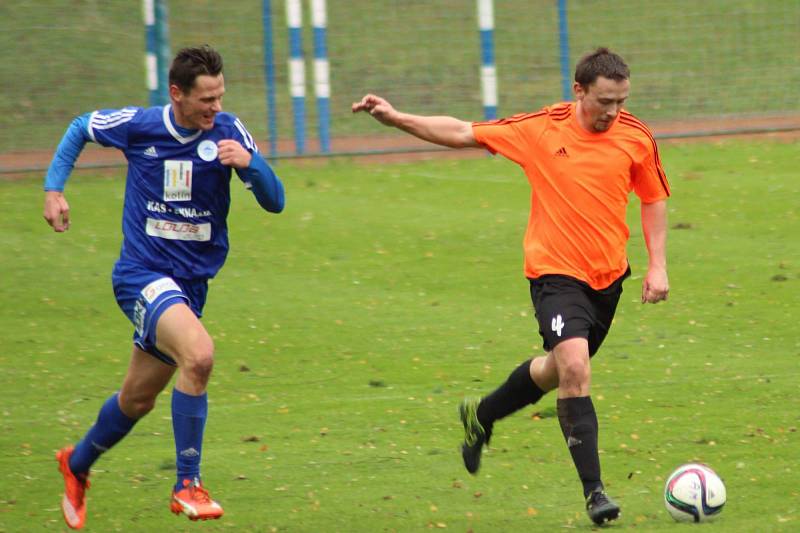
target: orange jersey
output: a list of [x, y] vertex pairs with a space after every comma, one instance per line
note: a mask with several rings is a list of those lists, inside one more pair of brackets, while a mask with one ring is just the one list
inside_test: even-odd
[[566, 275], [586, 282], [594, 289], [604, 289], [627, 270], [626, 244], [630, 234], [625, 220], [629, 193], [633, 190], [644, 204], [668, 198], [670, 189], [659, 159], [656, 143], [649, 129], [630, 113], [622, 110], [607, 131], [600, 133], [587, 132], [579, 125], [574, 102], [556, 104], [535, 113], [517, 115], [499, 120], [472, 123], [474, 138], [493, 153], [499, 153], [522, 166], [531, 186], [531, 210], [524, 240], [525, 274], [529, 279], [548, 274]]

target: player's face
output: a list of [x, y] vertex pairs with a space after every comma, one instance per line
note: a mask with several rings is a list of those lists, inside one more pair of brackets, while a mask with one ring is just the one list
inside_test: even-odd
[[195, 79], [195, 83], [189, 93], [185, 93], [174, 85], [169, 88], [177, 124], [183, 127], [193, 129], [209, 130], [213, 128], [216, 114], [222, 111], [222, 99], [225, 91], [223, 74], [216, 76], [200, 75]]
[[629, 94], [630, 84], [629, 80], [613, 80], [601, 76], [585, 89], [580, 84], [575, 83], [574, 90], [578, 104], [577, 109], [579, 121], [584, 128], [595, 133], [605, 132], [614, 122]]

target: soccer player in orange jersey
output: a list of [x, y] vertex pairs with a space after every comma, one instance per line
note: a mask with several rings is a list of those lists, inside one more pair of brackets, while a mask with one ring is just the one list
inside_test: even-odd
[[666, 200], [670, 192], [654, 138], [646, 125], [622, 108], [629, 94], [629, 68], [619, 55], [601, 47], [578, 61], [573, 88], [576, 101], [555, 104], [539, 111], [487, 122], [466, 122], [449, 116], [421, 116], [398, 112], [385, 99], [370, 94], [352, 105], [352, 112], [366, 111], [379, 121], [430, 142], [454, 148], [482, 147], [511, 159], [522, 167], [531, 186], [531, 209], [524, 241], [525, 269], [545, 354], [520, 364], [498, 388], [481, 399], [464, 399], [459, 408], [465, 432], [462, 454], [467, 471], [474, 474], [479, 468], [482, 449], [489, 442], [495, 422], [538, 400], [549, 391], [557, 389], [557, 413], [562, 432], [581, 481], [589, 518], [598, 525], [618, 518], [621, 509], [604, 491], [598, 453], [598, 422], [590, 394], [591, 372], [590, 360], [608, 334], [622, 290], [622, 282], [631, 274], [625, 250], [629, 231], [624, 219], [631, 190], [641, 199], [641, 221], [650, 262], [641, 290], [642, 303], [656, 303], [667, 298], [669, 287], [666, 265]]

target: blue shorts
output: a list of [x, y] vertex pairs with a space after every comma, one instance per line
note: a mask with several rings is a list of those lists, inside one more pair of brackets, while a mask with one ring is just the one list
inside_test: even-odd
[[141, 349], [169, 365], [176, 366], [174, 359], [156, 348], [156, 325], [161, 314], [170, 306], [179, 303], [187, 304], [197, 317], [201, 317], [206, 298], [208, 285], [207, 280], [186, 280], [172, 277], [129, 262], [118, 261], [115, 265], [112, 274], [113, 289], [119, 306], [134, 326], [133, 342]]

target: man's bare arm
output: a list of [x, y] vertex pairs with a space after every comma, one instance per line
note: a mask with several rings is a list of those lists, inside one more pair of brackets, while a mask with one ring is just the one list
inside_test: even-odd
[[669, 291], [669, 283], [667, 273], [666, 248], [667, 220], [666, 199], [657, 202], [641, 205], [641, 219], [644, 236], [649, 258], [648, 271], [643, 281], [642, 292], [642, 303], [655, 303], [667, 299]]
[[361, 101], [352, 104], [352, 112], [356, 113], [362, 111], [368, 113], [383, 124], [397, 128], [423, 140], [436, 144], [453, 148], [477, 148], [481, 146], [474, 137], [471, 123], [447, 116], [422, 116], [399, 112], [386, 99], [368, 93]]

